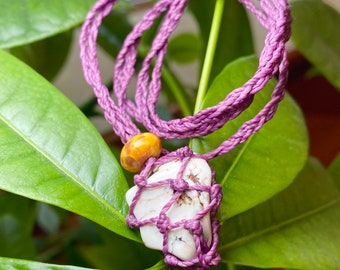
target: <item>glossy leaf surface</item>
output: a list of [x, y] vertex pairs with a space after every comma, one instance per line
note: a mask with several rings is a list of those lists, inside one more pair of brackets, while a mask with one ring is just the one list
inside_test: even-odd
[[293, 19], [292, 30], [292, 38], [295, 45], [300, 52], [310, 61], [315, 65], [318, 70], [322, 72], [325, 77], [338, 88], [340, 89], [340, 32], [337, 26], [340, 25], [340, 13], [321, 1], [315, 0], [300, 0], [298, 1], [292, 1], [292, 15]]
[[220, 251], [224, 260], [236, 263], [255, 266], [263, 268], [278, 267], [297, 269], [320, 269], [329, 270], [337, 269], [340, 264], [340, 193], [336, 185], [318, 161], [310, 159], [303, 171], [298, 176], [291, 186], [268, 201], [248, 211], [225, 222], [221, 228], [220, 239]]
[[13, 0], [9, 1], [1, 1], [0, 18], [0, 48], [8, 48], [33, 42], [56, 34], [67, 30], [81, 23], [84, 19], [87, 13], [95, 2], [95, 0], [60, 0], [56, 1], [52, 0], [46, 0], [42, 1], [38, 0]]
[[76, 266], [59, 265], [47, 264], [36, 262], [21, 260], [6, 258], [1, 258], [0, 256], [0, 270], [90, 270], [89, 268], [75, 267]]
[[[289, 185], [302, 168], [306, 160], [308, 149], [308, 141], [306, 127], [300, 110], [293, 100], [288, 96], [281, 102], [274, 118], [263, 126], [261, 130], [229, 153], [216, 158], [210, 162], [216, 171], [216, 180], [223, 185], [224, 197], [219, 211], [219, 215], [222, 221], [246, 210], [266, 200]], [[208, 107], [216, 104], [223, 99], [227, 94], [241, 85], [252, 77], [257, 67], [257, 61], [255, 57], [246, 57], [229, 64], [215, 80], [209, 90], [203, 103], [203, 107]], [[271, 81], [264, 90], [257, 94], [252, 105], [234, 120], [229, 122], [221, 129], [208, 136], [193, 140], [193, 151], [204, 153], [216, 148], [222, 142], [234, 134], [240, 125], [252, 118], [269, 101], [275, 82]]]
[[138, 238], [125, 226], [125, 215], [127, 211], [124, 195], [128, 188], [120, 166], [99, 134], [88, 120], [76, 107], [48, 82], [25, 65], [7, 53], [0, 52], [0, 89], [0, 140], [0, 188], [24, 196], [60, 207], [79, 214], [92, 220], [119, 234], [134, 239]]

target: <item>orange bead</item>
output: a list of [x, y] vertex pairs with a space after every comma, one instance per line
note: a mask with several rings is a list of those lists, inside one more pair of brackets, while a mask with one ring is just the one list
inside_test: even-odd
[[128, 171], [133, 172], [140, 172], [141, 169], [146, 160], [152, 157], [159, 157], [161, 153], [162, 148], [161, 141], [157, 136], [151, 133], [143, 133], [135, 136], [130, 139], [124, 146], [121, 151], [120, 160], [122, 167]]

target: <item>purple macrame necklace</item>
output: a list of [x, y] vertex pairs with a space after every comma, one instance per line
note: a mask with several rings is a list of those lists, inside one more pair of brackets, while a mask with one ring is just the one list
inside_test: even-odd
[[[148, 247], [162, 250], [167, 264], [171, 266], [190, 267], [197, 269], [206, 269], [219, 263], [220, 257], [217, 252], [219, 223], [215, 217], [222, 197], [221, 186], [215, 183], [215, 174], [206, 162], [217, 156], [227, 153], [261, 128], [265, 122], [271, 119], [284, 95], [284, 89], [287, 78], [287, 56], [285, 45], [290, 35], [290, 14], [287, 0], [239, 0], [249, 11], [256, 15], [257, 19], [268, 31], [263, 49], [260, 56], [258, 68], [253, 77], [242, 86], [234, 90], [216, 105], [205, 109], [192, 116], [166, 121], [160, 119], [156, 111], [156, 105], [161, 88], [161, 70], [164, 57], [166, 53], [169, 37], [176, 28], [189, 0], [160, 0], [144, 16], [127, 37], [117, 57], [113, 75], [114, 94], [118, 102], [113, 101], [106, 86], [102, 83], [96, 49], [98, 30], [103, 18], [109, 14], [117, 0], [99, 0], [88, 14], [82, 28], [80, 39], [81, 58], [85, 78], [93, 89], [99, 104], [103, 109], [105, 117], [124, 144], [121, 160], [124, 168], [124, 162], [135, 167], [133, 157], [146, 153], [137, 169], [134, 181], [136, 185], [127, 192], [127, 200], [130, 207], [126, 223], [131, 227], [139, 227], [143, 241]], [[220, 128], [230, 120], [234, 119], [250, 105], [255, 94], [262, 90], [269, 80], [275, 76], [279, 79], [270, 100], [254, 118], [244, 123], [235, 134], [228, 138], [212, 151], [202, 154], [193, 153], [187, 146], [170, 153], [161, 147], [159, 138], [170, 139], [179, 139], [205, 136]], [[134, 102], [127, 98], [126, 91], [131, 79], [135, 72], [135, 65], [137, 57], [137, 47], [144, 32], [151, 27], [155, 19], [165, 12], [165, 15], [151, 48], [144, 60], [138, 75]], [[150, 133], [141, 134], [134, 121], [143, 125]]]

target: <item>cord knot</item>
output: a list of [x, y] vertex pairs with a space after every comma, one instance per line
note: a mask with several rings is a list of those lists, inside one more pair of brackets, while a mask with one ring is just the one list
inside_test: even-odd
[[200, 221], [198, 220], [190, 219], [192, 220], [188, 220], [183, 224], [183, 228], [189, 231], [194, 235], [198, 235], [198, 236], [202, 235], [203, 231], [203, 229]]
[[171, 179], [170, 182], [170, 188], [174, 190], [175, 191], [182, 192], [188, 189], [189, 188], [189, 184], [183, 179], [181, 178], [177, 178], [179, 179]]

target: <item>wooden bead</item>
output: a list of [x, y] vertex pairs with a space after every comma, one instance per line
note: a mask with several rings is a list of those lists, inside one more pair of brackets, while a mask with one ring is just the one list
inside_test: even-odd
[[143, 133], [137, 135], [133, 137], [123, 146], [120, 157], [120, 161], [123, 168], [131, 172], [140, 172], [141, 169], [146, 160], [152, 157], [159, 157], [161, 153], [162, 148], [161, 141], [157, 136], [151, 133]]

